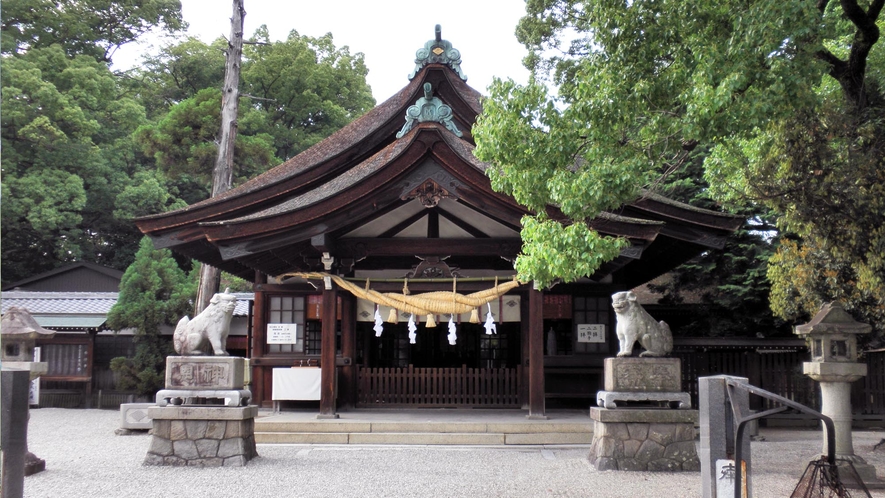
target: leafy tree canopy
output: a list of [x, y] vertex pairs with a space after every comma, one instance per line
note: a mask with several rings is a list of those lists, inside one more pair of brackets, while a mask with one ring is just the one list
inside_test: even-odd
[[[561, 250], [554, 240], [604, 209], [610, 209], [639, 195], [639, 188], [690, 160], [700, 144], [710, 150], [703, 163], [713, 192], [723, 201], [748, 200], [774, 209], [781, 230], [798, 235], [797, 247], [843, 262], [844, 272], [828, 271], [830, 294], [794, 287], [801, 280], [783, 278], [772, 268], [773, 308], [788, 316], [788, 310], [778, 304], [779, 296], [807, 293], [814, 308], [852, 287], [861, 295], [845, 304], [882, 331], [885, 327], [885, 203], [883, 98], [881, 92], [885, 59], [879, 38], [883, 0], [744, 2], [725, 0], [686, 3], [673, 0], [621, 2], [598, 0], [529, 0], [516, 34], [531, 52], [526, 61], [535, 76], [525, 88], [508, 81], [496, 81], [475, 131], [478, 157], [497, 165], [490, 173], [493, 184], [536, 212], [534, 220], [526, 220], [523, 238], [534, 241], [516, 263], [520, 273], [546, 285], [552, 276], [572, 275], [570, 268], [587, 263], [587, 255], [618, 242], [587, 236]], [[570, 221], [550, 221], [543, 211], [547, 202], [559, 205]], [[538, 239], [537, 231], [525, 232], [539, 222], [552, 227]], [[558, 86], [558, 95], [551, 98], [542, 81]], [[775, 268], [786, 260], [774, 259]], [[541, 253], [553, 249], [555, 257]]]
[[67, 55], [87, 55], [99, 61], [108, 62], [119, 47], [158, 27], [173, 32], [184, 28], [179, 0], [132, 0], [122, 1], [100, 0], [4, 0], [2, 12], [2, 51], [4, 55], [19, 54], [35, 49], [59, 45]]
[[[235, 154], [237, 167], [234, 183], [241, 183], [313, 145], [373, 107], [374, 100], [365, 79], [367, 72], [361, 53], [351, 55], [348, 47], [335, 48], [331, 34], [318, 38], [302, 36], [293, 30], [284, 41], [271, 41], [266, 28], [262, 25], [244, 48], [241, 82], [242, 87]], [[145, 90], [138, 90], [158, 109], [169, 104], [168, 112], [153, 123], [147, 124], [137, 131], [136, 137], [144, 152], [154, 158], [159, 168], [173, 178], [185, 174], [209, 186], [217, 151], [216, 137], [220, 128], [221, 86], [224, 64], [222, 52], [227, 43], [221, 38], [211, 45], [188, 37], [178, 44], [165, 48], [159, 56], [146, 58], [145, 69], [136, 72], [133, 79], [142, 81]]]
[[368, 72], [362, 53], [351, 54], [348, 46], [335, 47], [331, 32], [319, 38], [299, 35], [294, 29], [283, 41], [271, 42], [266, 26], [261, 26], [255, 33], [243, 53], [244, 59], [242, 77], [243, 93], [253, 97], [249, 106], [263, 114], [265, 122], [255, 125], [273, 137], [276, 156], [285, 160], [315, 144], [372, 108], [376, 104], [365, 78]]
[[[87, 56], [69, 57], [56, 45], [48, 48], [33, 49], [22, 55], [4, 59], [2, 75], [2, 109], [0, 136], [3, 153], [2, 212], [3, 282], [14, 281], [71, 261], [86, 260], [122, 269], [132, 260], [139, 235], [131, 223], [113, 216], [121, 203], [134, 212], [139, 209], [117, 197], [150, 176], [130, 136], [145, 120], [144, 109], [136, 100], [127, 96], [105, 64]], [[162, 209], [176, 201], [158, 193], [151, 199], [140, 200], [144, 214]]]

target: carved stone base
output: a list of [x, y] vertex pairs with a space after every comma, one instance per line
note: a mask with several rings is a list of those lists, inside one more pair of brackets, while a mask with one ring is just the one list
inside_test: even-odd
[[165, 407], [171, 404], [177, 406], [184, 405], [197, 406], [214, 405], [228, 407], [239, 407], [248, 405], [252, 395], [250, 390], [183, 390], [165, 389], [157, 392], [156, 397], [156, 405], [160, 407]]
[[144, 465], [214, 467], [227, 466], [244, 466], [250, 460], [258, 456], [254, 436], [254, 419], [258, 412], [256, 405], [242, 408], [216, 407], [155, 407], [148, 410], [153, 423], [151, 444], [144, 461]]
[[682, 390], [681, 379], [681, 362], [680, 358], [625, 357], [605, 358], [604, 363], [604, 391], [623, 392], [678, 392]]
[[700, 463], [697, 453], [694, 425], [699, 413], [695, 410], [625, 410], [610, 410], [592, 407], [589, 415], [594, 421], [594, 434], [588, 461], [598, 470], [643, 471], [700, 471]]
[[691, 399], [689, 393], [679, 392], [621, 392], [599, 391], [597, 394], [597, 405], [609, 409], [619, 408], [618, 403], [626, 404], [629, 403], [642, 403], [662, 408], [674, 408], [687, 410], [691, 408]]
[[223, 390], [238, 390], [244, 388], [244, 371], [245, 359], [240, 357], [220, 356], [168, 356], [166, 363], [166, 374], [165, 385], [166, 389]]

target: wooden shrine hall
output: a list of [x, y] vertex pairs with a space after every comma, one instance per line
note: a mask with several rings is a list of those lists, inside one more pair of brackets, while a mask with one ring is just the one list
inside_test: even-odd
[[[529, 418], [544, 418], [547, 402], [586, 406], [601, 387], [603, 359], [618, 352], [610, 294], [638, 286], [711, 248], [722, 248], [726, 237], [740, 226], [743, 219], [686, 205], [651, 193], [590, 222], [598, 232], [626, 238], [632, 245], [588, 278], [542, 290], [513, 282], [513, 263], [521, 248], [520, 219], [527, 212], [509, 196], [493, 191], [485, 172], [489, 166], [475, 158], [471, 128], [481, 110], [481, 95], [466, 83], [459, 52], [441, 37], [438, 25], [435, 37], [419, 49], [410, 82], [397, 94], [318, 144], [261, 175], [218, 196], [181, 209], [135, 220], [140, 230], [151, 237], [155, 244], [254, 282], [255, 297], [250, 348], [253, 401], [264, 407], [275, 401], [319, 399], [319, 417], [335, 417], [338, 407], [499, 407], [527, 409]], [[366, 297], [366, 292], [420, 297], [425, 292], [492, 295], [487, 302], [468, 312], [414, 314]]]

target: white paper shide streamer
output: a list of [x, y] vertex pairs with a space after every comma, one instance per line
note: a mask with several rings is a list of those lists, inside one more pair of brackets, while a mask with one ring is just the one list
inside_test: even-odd
[[486, 335], [491, 335], [496, 334], [496, 326], [491, 310], [491, 306], [492, 305], [488, 304], [488, 311], [486, 319], [484, 326], [486, 331]]
[[411, 313], [408, 323], [407, 327], [409, 332], [409, 336], [410, 344], [415, 344], [417, 335], [416, 336], [417, 327], [415, 321], [415, 315]]
[[383, 330], [383, 321], [380, 312], [380, 306], [376, 306], [374, 317], [374, 324], [373, 329], [376, 333], [376, 337], [381, 337]]
[[453, 319], [453, 313], [450, 317], [448, 324], [448, 332], [449, 332], [447, 337], [450, 345], [455, 345], [457, 341], [456, 326]]

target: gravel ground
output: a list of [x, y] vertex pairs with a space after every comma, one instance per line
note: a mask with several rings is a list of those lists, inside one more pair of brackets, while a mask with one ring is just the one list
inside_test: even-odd
[[[669, 473], [596, 471], [587, 461], [588, 448], [536, 447], [506, 448], [415, 446], [257, 445], [260, 457], [241, 468], [209, 468], [203, 469], [141, 466], [150, 442], [149, 435], [115, 436], [114, 431], [119, 425], [119, 412], [106, 410], [32, 409], [29, 430], [29, 449], [46, 462], [47, 471], [25, 478], [25, 498], [122, 497], [298, 497], [546, 497], [700, 497], [701, 473]], [[765, 440], [752, 443], [754, 497], [789, 497], [807, 464], [822, 447], [819, 431], [762, 429]], [[873, 452], [872, 446], [885, 437], [885, 430], [854, 432], [855, 452], [877, 468], [880, 477], [885, 477], [885, 448]], [[885, 490], [872, 491], [874, 497], [885, 498]]]

